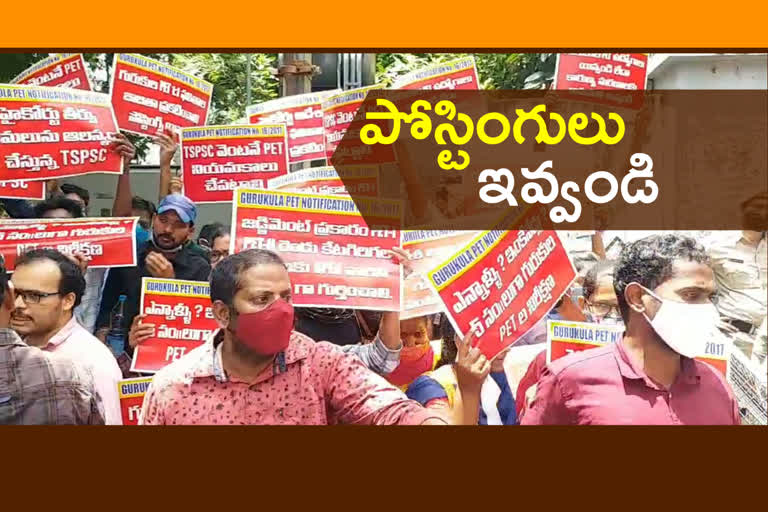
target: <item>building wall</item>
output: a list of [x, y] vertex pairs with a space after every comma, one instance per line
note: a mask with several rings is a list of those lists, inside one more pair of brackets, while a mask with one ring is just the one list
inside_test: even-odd
[[653, 88], [658, 89], [768, 89], [768, 57], [764, 54], [740, 55], [715, 55], [711, 54], [695, 55], [682, 55], [658, 54], [651, 57], [649, 78], [653, 80]]

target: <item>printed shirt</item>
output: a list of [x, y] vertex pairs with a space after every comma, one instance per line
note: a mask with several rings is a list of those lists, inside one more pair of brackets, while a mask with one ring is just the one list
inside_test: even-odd
[[104, 424], [103, 409], [99, 395], [94, 391], [92, 375], [65, 357], [54, 357], [36, 348], [26, 345], [15, 332], [9, 329], [0, 329], [0, 425], [5, 425]]
[[547, 365], [537, 386], [536, 396], [522, 418], [522, 425], [554, 424], [559, 425], [620, 425], [627, 424], [650, 425], [731, 425], [741, 423], [738, 408], [731, 390], [721, 373], [705, 363], [682, 357], [681, 372], [669, 390], [652, 381], [625, 351], [622, 342], [611, 345], [570, 354]]
[[300, 333], [293, 331], [287, 350], [277, 354], [274, 363], [266, 368], [251, 384], [227, 376], [223, 368], [221, 336], [211, 337], [206, 343], [159, 371], [155, 376], [145, 396], [140, 423], [148, 425], [173, 424], [229, 424], [233, 425], [276, 424], [324, 425], [329, 424], [420, 424], [429, 419], [445, 421], [443, 417], [425, 409], [416, 402], [407, 399], [403, 393], [364, 366], [361, 361], [327, 342], [316, 342]]
[[117, 385], [122, 378], [122, 373], [110, 349], [81, 326], [74, 316], [64, 327], [51, 338], [43, 350], [67, 357], [91, 372], [94, 378], [95, 388], [100, 396], [104, 406], [106, 424], [111, 425], [122, 425], [122, 418]]

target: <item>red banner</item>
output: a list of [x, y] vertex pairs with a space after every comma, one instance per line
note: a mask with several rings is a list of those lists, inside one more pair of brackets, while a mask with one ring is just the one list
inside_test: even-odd
[[155, 336], [137, 345], [134, 351], [131, 371], [142, 373], [154, 373], [181, 357], [189, 351], [201, 345], [219, 328], [213, 315], [210, 297], [210, 285], [206, 282], [160, 279], [143, 277], [142, 282], [141, 313], [148, 316], [141, 322], [155, 325]]
[[345, 195], [354, 194], [358, 196], [377, 197], [379, 186], [379, 170], [377, 166], [346, 166], [339, 172], [332, 166], [326, 167], [316, 167], [297, 171], [269, 180], [267, 188], [271, 190], [279, 190], [300, 192], [323, 195]]
[[[366, 87], [344, 91], [338, 94], [327, 96], [322, 103], [325, 138], [325, 145], [326, 159], [330, 162], [332, 156], [347, 129], [354, 119], [367, 94], [371, 90], [383, 88], [380, 84]], [[343, 155], [346, 163], [352, 163], [347, 159], [360, 160], [365, 157], [370, 158], [371, 148], [385, 148], [391, 154], [390, 146], [379, 145], [373, 146], [355, 144], [353, 149], [367, 153], [359, 155]], [[393, 160], [381, 159], [375, 162], [380, 163]]]
[[[401, 268], [384, 252], [398, 246], [402, 204], [398, 201], [359, 198], [357, 203], [350, 198], [341, 196], [324, 196], [286, 192], [239, 189], [235, 195], [232, 224], [234, 231], [231, 249], [233, 253], [254, 248], [273, 250], [279, 253], [287, 264], [291, 276], [294, 306], [304, 306], [399, 311], [401, 307]], [[361, 210], [373, 223], [369, 226], [361, 215]]]
[[284, 175], [289, 171], [286, 150], [285, 124], [275, 125], [243, 126], [212, 126], [184, 129], [181, 133], [181, 146], [184, 192], [191, 200], [200, 203], [211, 203], [216, 202], [231, 203], [234, 189], [239, 188], [266, 188], [269, 179]]
[[143, 404], [144, 397], [153, 377], [143, 377], [119, 380], [117, 384], [122, 416], [122, 425], [138, 425], [139, 419]]
[[115, 54], [110, 89], [117, 122], [121, 130], [139, 134], [153, 136], [163, 131], [177, 131], [182, 128], [206, 125], [213, 87], [209, 82], [194, 77], [172, 66], [135, 54]]
[[326, 158], [323, 124], [322, 94], [312, 93], [285, 97], [246, 107], [249, 123], [256, 125], [266, 124], [271, 125], [282, 123], [286, 125], [289, 163], [297, 163]]
[[438, 313], [444, 310], [443, 303], [430, 285], [426, 274], [448, 259], [477, 236], [481, 232], [475, 231], [403, 231], [401, 247], [409, 252], [413, 271], [404, 281], [404, 307], [400, 318], [405, 319]]
[[44, 180], [93, 173], [122, 174], [122, 157], [110, 150], [111, 136], [118, 130], [108, 96], [104, 94], [68, 89], [22, 85], [0, 85], [0, 181], [25, 180]]
[[[553, 89], [584, 90], [641, 91], [645, 89], [647, 73], [647, 54], [639, 53], [629, 54], [625, 53], [575, 54], [558, 54]], [[617, 102], [618, 95], [611, 92], [611, 96], [601, 103], [619, 106], [624, 106], [637, 109], [642, 105], [642, 95], [628, 94], [622, 103]], [[577, 91], [568, 94], [575, 99], [584, 99]], [[595, 93], [590, 93], [588, 101], [595, 102]]]
[[6, 270], [13, 270], [18, 256], [32, 249], [45, 248], [52, 248], [66, 254], [79, 252], [91, 258], [89, 268], [136, 266], [136, 243], [135, 232], [138, 218], [81, 218], [79, 219], [0, 219], [0, 253], [4, 257]]
[[391, 88], [395, 89], [449, 90], [479, 90], [479, 81], [474, 59], [472, 56], [432, 65], [411, 72], [397, 79]]
[[547, 224], [540, 210], [530, 209], [516, 226], [528, 229], [511, 231], [501, 230], [485, 231], [454, 255], [428, 274], [429, 280], [445, 304], [448, 316], [457, 332], [463, 336], [471, 330], [477, 337], [476, 346], [490, 359], [507, 347], [513, 344], [548, 313], [576, 276], [575, 270], [556, 232], [531, 229]]
[[93, 90], [87, 71], [86, 65], [82, 54], [55, 54], [36, 63], [18, 75], [11, 83], [16, 84], [69, 88], [89, 91]]
[[8, 198], [34, 200], [41, 200], [45, 199], [45, 181], [27, 181], [17, 180], [15, 181], [8, 181], [0, 182], [0, 198]]

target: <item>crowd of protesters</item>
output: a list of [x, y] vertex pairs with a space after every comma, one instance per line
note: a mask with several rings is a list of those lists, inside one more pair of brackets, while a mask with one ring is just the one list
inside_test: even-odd
[[[474, 346], [473, 335], [458, 337], [443, 314], [401, 320], [398, 312], [380, 313], [346, 309], [294, 308], [291, 303], [291, 276], [278, 253], [254, 249], [230, 255], [230, 227], [216, 222], [197, 229], [197, 206], [181, 193], [182, 183], [170, 173], [176, 145], [171, 136], [159, 135], [161, 169], [159, 203], [131, 195], [130, 162], [136, 151], [124, 135], [117, 135], [112, 149], [125, 158], [125, 169], [118, 181], [112, 214], [138, 217], [136, 267], [104, 269], [88, 268], [88, 258], [80, 254], [66, 256], [52, 249], [35, 249], [20, 256], [11, 275], [0, 267], [0, 424], [121, 424], [117, 383], [133, 373], [105, 344], [113, 310], [121, 296], [125, 297], [124, 321], [129, 328], [125, 357], [155, 333], [156, 326], [146, 322], [139, 308], [141, 277], [209, 281], [213, 313], [220, 330], [201, 346], [156, 373], [144, 399], [141, 424], [479, 424], [483, 425], [554, 424], [739, 424], [739, 406], [725, 377], [712, 367], [693, 358], [695, 343], [714, 329], [753, 342], [748, 355], [765, 368], [766, 338], [766, 232], [742, 231], [726, 242], [706, 246], [684, 234], [662, 233], [627, 244], [616, 259], [607, 261], [600, 231], [594, 235], [592, 257], [578, 265], [579, 277], [543, 320], [514, 345], [542, 345], [521, 379], [512, 379], [504, 366], [509, 348], [490, 361]], [[607, 324], [625, 329], [621, 342], [572, 354], [546, 364], [546, 319]], [[2, 211], [12, 218], [80, 218], [88, 215], [89, 191], [71, 184], [48, 183], [50, 198], [33, 206], [21, 200], [2, 200]], [[743, 204], [745, 215], [754, 226], [765, 226], [768, 194], [763, 193]], [[408, 252], [398, 249], [387, 254], [410, 272]]]

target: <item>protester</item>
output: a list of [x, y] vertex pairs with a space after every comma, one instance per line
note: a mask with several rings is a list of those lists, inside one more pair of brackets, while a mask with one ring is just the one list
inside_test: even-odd
[[418, 377], [435, 369], [441, 355], [435, 352], [430, 342], [428, 331], [429, 316], [422, 316], [400, 321], [400, 338], [404, 347], [400, 352], [399, 365], [390, 373], [386, 377], [390, 383], [404, 390]]
[[[479, 409], [470, 424], [491, 425], [516, 425], [517, 421], [515, 402], [504, 367], [504, 360], [509, 348], [501, 352], [490, 364], [478, 349], [471, 346], [473, 337], [469, 335], [466, 339], [454, 338], [457, 349], [457, 361], [441, 366], [434, 371], [419, 377], [410, 384], [406, 392], [408, 397], [417, 401], [428, 408], [445, 411], [453, 411], [458, 400], [457, 392], [466, 407], [468, 399], [471, 404], [479, 404], [472, 410]], [[479, 386], [461, 380], [458, 361], [463, 357], [473, 357], [480, 366], [487, 366], [484, 378], [479, 381]], [[446, 345], [450, 340], [443, 340]]]
[[145, 397], [140, 422], [144, 424], [323, 424], [347, 423], [368, 424], [444, 424], [447, 420], [411, 401], [379, 376], [365, 368], [359, 360], [344, 353], [330, 343], [316, 342], [293, 330], [293, 308], [291, 304], [291, 284], [287, 268], [278, 255], [270, 251], [251, 249], [229, 257], [218, 264], [211, 276], [211, 297], [214, 315], [222, 329], [203, 345], [158, 372]]
[[230, 245], [230, 228], [220, 223], [213, 223], [204, 226], [201, 230], [197, 241], [198, 245], [210, 251], [210, 261], [212, 268], [222, 259], [229, 255]]
[[[601, 323], [613, 325], [623, 325], [618, 309], [618, 303], [613, 284], [615, 261], [599, 261], [586, 271], [581, 289], [582, 294], [573, 301], [574, 293], [573, 288], [560, 299], [553, 310], [548, 316], [549, 319], [573, 322], [584, 322]], [[546, 365], [546, 348], [538, 354], [530, 364], [526, 372], [518, 384], [515, 401], [518, 417], [522, 417], [536, 393], [536, 385], [539, 380]]]
[[614, 285], [626, 331], [622, 340], [615, 344], [571, 354], [555, 361], [546, 367], [538, 384], [535, 399], [522, 419], [522, 424], [737, 424], [740, 420], [738, 408], [729, 385], [717, 370], [692, 358], [701, 353], [708, 339], [717, 340], [717, 312], [711, 299], [715, 296], [714, 276], [705, 250], [691, 238], [670, 234], [645, 238], [625, 246], [616, 265]]
[[[402, 345], [399, 332], [399, 312], [386, 312], [381, 317], [381, 323], [374, 340], [370, 343], [362, 344], [347, 345], [340, 347], [342, 351], [356, 356], [370, 370], [381, 375], [386, 375], [392, 372], [399, 364]], [[129, 334], [128, 340], [132, 350], [138, 345], [156, 336], [155, 324], [143, 322], [147, 315], [139, 314], [134, 317]]]
[[[110, 326], [111, 314], [121, 295], [126, 295], [124, 314], [125, 328], [131, 326], [134, 318], [138, 313], [141, 290], [141, 278], [146, 277], [200, 281], [207, 281], [211, 268], [207, 255], [192, 239], [197, 212], [195, 204], [183, 195], [173, 194], [163, 199], [158, 208], [157, 214], [153, 218], [150, 240], [138, 247], [137, 267], [111, 268], [103, 290], [103, 298], [96, 324], [97, 334], [103, 338]], [[133, 349], [126, 347], [131, 354]]]
[[9, 328], [11, 314], [16, 300], [13, 287], [9, 282], [4, 263], [0, 256], [0, 425], [41, 425], [68, 424], [85, 425], [104, 424], [103, 404], [95, 389], [92, 375], [63, 356], [54, 356], [24, 343], [15, 331]]
[[24, 340], [29, 345], [69, 358], [82, 366], [94, 375], [95, 389], [103, 400], [106, 424], [122, 424], [117, 385], [122, 376], [115, 359], [107, 347], [81, 326], [73, 314], [73, 309], [79, 305], [85, 288], [85, 281], [79, 267], [66, 256], [53, 249], [36, 249], [21, 255], [16, 262], [16, 267], [11, 280], [15, 293], [14, 309], [11, 316], [11, 326]]
[[83, 217], [83, 211], [81, 205], [77, 202], [62, 196], [54, 196], [54, 197], [36, 204], [33, 210], [35, 218], [59, 219], [72, 218], [79, 218]]
[[130, 216], [135, 217], [139, 217], [137, 228], [137, 233], [136, 237], [138, 245], [145, 243], [150, 237], [152, 219], [156, 212], [156, 207], [153, 203], [138, 196], [133, 196], [131, 204], [131, 212]]
[[586, 321], [599, 324], [624, 326], [619, 309], [617, 296], [613, 286], [615, 266], [615, 261], [602, 260], [587, 271], [583, 284], [584, 295], [578, 299], [578, 305]]
[[73, 184], [65, 183], [60, 186], [60, 190], [64, 197], [73, 201], [77, 202], [80, 206], [84, 216], [88, 216], [88, 209], [90, 197], [88, 190]]

